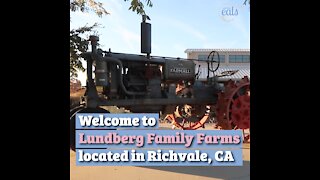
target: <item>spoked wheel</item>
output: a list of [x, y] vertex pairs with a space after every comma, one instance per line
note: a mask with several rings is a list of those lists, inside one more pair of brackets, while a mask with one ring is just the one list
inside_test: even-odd
[[[218, 99], [216, 107], [217, 122], [218, 127], [222, 129], [242, 129], [243, 131], [249, 129], [250, 131], [250, 83], [249, 78], [245, 77], [238, 82], [228, 81], [225, 85], [225, 91], [218, 94]], [[244, 140], [249, 141], [250, 134], [246, 136], [244, 132]]]
[[210, 107], [211, 106], [202, 106], [204, 105], [198, 106], [191, 106], [186, 104], [186, 105], [177, 106], [175, 111], [174, 113], [167, 116], [172, 122], [173, 125], [178, 128], [185, 130], [194, 130], [204, 126], [205, 122], [209, 119]]
[[75, 126], [76, 114], [79, 113], [108, 113], [110, 112], [106, 110], [101, 108], [86, 108], [83, 106], [79, 106], [71, 110], [70, 111], [70, 150], [71, 148], [74, 152], [75, 150]]

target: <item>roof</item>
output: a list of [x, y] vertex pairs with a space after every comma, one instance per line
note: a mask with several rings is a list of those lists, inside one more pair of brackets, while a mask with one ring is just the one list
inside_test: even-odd
[[224, 49], [187, 49], [184, 51], [185, 53], [196, 52], [209, 52], [213, 51], [224, 52], [250, 52], [250, 49], [230, 49], [226, 48]]
[[[237, 80], [241, 79], [245, 76], [248, 76], [249, 80], [250, 78], [250, 65], [228, 65], [224, 66], [220, 66], [216, 72], [215, 71], [215, 75], [221, 75], [222, 72], [227, 71], [238, 70], [238, 72], [233, 75], [229, 76], [218, 77], [220, 78], [218, 79], [224, 81], [227, 80], [231, 79], [233, 80]], [[200, 73], [199, 80], [206, 80], [207, 76], [207, 67], [200, 67], [201, 75]], [[210, 77], [213, 77], [213, 73], [210, 73]], [[196, 68], [196, 73], [198, 70], [198, 68]]]

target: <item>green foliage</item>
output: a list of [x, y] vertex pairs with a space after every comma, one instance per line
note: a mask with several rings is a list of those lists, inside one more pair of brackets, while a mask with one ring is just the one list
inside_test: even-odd
[[[85, 69], [82, 64], [80, 54], [88, 50], [88, 43], [87, 39], [88, 35], [98, 32], [94, 29], [99, 26], [95, 23], [94, 25], [90, 26], [86, 26], [71, 30], [70, 33], [70, 77], [77, 77], [77, 73], [80, 69], [80, 71], [84, 71]], [[102, 2], [97, 2], [94, 0], [70, 0], [70, 11], [80, 11], [85, 13], [90, 11], [95, 13], [100, 17], [104, 16], [109, 14], [103, 6]], [[132, 11], [142, 15], [145, 14], [144, 5], [141, 1], [137, 0], [131, 0], [131, 4], [129, 8]], [[145, 0], [146, 6], [152, 7], [152, 3], [151, 0]], [[123, 0], [128, 1], [130, 0]]]
[[87, 12], [92, 11], [94, 12], [100, 17], [105, 14], [109, 14], [105, 9], [103, 6], [103, 4], [99, 2], [95, 2], [94, 0], [73, 0], [71, 1], [70, 2], [70, 10], [72, 11], [76, 11], [80, 10], [82, 12]]
[[[132, 0], [131, 3], [131, 5], [128, 10], [132, 10], [132, 11], [137, 13], [138, 14], [144, 15], [146, 14], [144, 10], [144, 6], [142, 2], [139, 0]], [[145, 0], [145, 1], [147, 5], [147, 6], [152, 7], [153, 5], [151, 1], [152, 0]], [[127, 1], [129, 0], [125, 0], [123, 1]]]
[[[70, 77], [77, 77], [77, 70], [83, 71], [85, 70], [82, 64], [80, 55], [82, 52], [86, 52], [88, 49], [88, 43], [87, 38], [88, 40], [88, 35], [95, 31], [93, 30], [99, 25], [95, 23], [95, 24], [91, 26], [87, 26], [81, 27], [77, 29], [73, 30], [70, 31]], [[82, 37], [87, 34], [86, 38]]]
[[243, 4], [243, 5], [247, 5], [247, 2], [250, 6], [250, 0], [245, 0]]

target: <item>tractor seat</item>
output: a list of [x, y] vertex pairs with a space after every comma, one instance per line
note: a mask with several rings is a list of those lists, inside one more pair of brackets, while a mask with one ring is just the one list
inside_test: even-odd
[[218, 75], [218, 77], [229, 76], [233, 75], [239, 71], [240, 70], [230, 70], [228, 71], [224, 71], [220, 73], [222, 74]]

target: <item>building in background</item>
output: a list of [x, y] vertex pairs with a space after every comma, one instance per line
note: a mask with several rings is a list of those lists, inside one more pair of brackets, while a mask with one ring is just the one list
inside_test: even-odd
[[[196, 71], [194, 72], [198, 72], [199, 64], [200, 66], [200, 74], [199, 79], [200, 81], [204, 81], [207, 79], [208, 71], [207, 59], [209, 54], [213, 51], [217, 51], [219, 53], [220, 59], [220, 66], [216, 72], [215, 71], [215, 75], [219, 75], [218, 76], [223, 74], [223, 72], [229, 71], [233, 71], [238, 70], [238, 72], [233, 75], [229, 76], [220, 77], [220, 80], [227, 80], [231, 79], [234, 80], [238, 80], [247, 75], [250, 80], [250, 49], [187, 49], [186, 48], [185, 53], [187, 53], [187, 58], [190, 59], [198, 59], [201, 61], [195, 61], [196, 65]], [[216, 68], [217, 64], [218, 63], [213, 63], [213, 68]], [[213, 60], [217, 61], [217, 55], [215, 55]], [[209, 73], [210, 77], [213, 77], [213, 73], [211, 72]], [[210, 58], [211, 60], [211, 55]]]
[[82, 88], [80, 80], [74, 78], [70, 78], [70, 93], [74, 93], [81, 89]]

